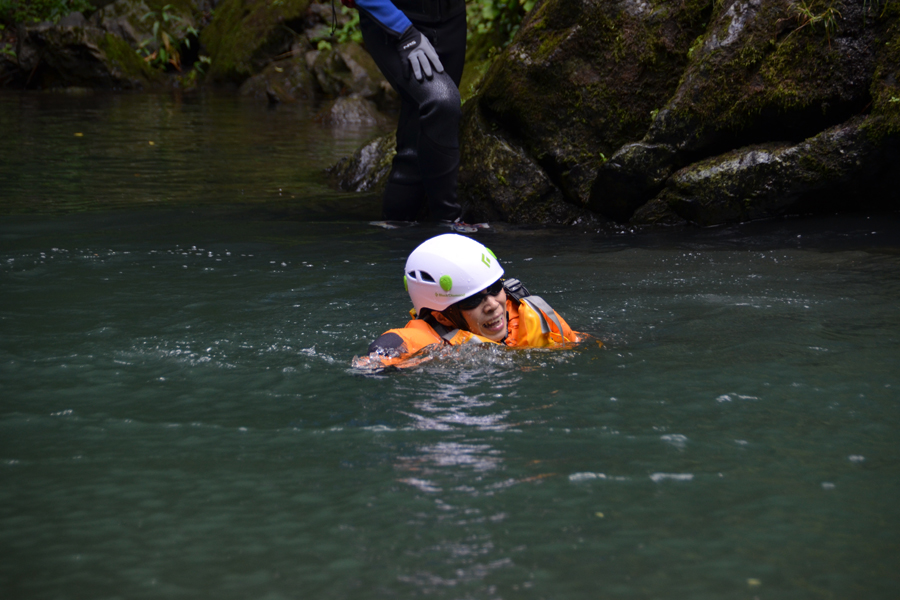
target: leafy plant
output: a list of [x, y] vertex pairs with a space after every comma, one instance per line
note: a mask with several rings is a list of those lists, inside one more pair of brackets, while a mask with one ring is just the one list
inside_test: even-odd
[[151, 11], [142, 16], [140, 20], [145, 21], [152, 18], [153, 24], [151, 29], [152, 37], [143, 41], [137, 51], [144, 56], [144, 60], [157, 68], [163, 69], [170, 65], [177, 71], [181, 71], [181, 63], [182, 47], [190, 49], [191, 37], [197, 38], [198, 32], [188, 20], [181, 16], [171, 12], [172, 5], [167, 4], [159, 11]]
[[888, 0], [863, 0], [863, 4], [864, 24], [866, 21], [869, 13], [871, 12], [876, 14], [876, 18], [880, 18], [884, 16], [884, 14], [887, 9]]
[[210, 65], [212, 61], [210, 57], [204, 55], [200, 55], [195, 63], [194, 61], [193, 68], [200, 73], [205, 73], [206, 66]]
[[837, 29], [838, 23], [842, 16], [835, 6], [836, 0], [803, 0], [793, 6], [797, 18], [800, 24], [791, 34], [795, 33], [808, 26], [815, 27], [821, 25], [824, 29], [826, 34], [826, 38], [830, 39]]
[[[537, 0], [475, 0], [467, 3], [468, 39], [476, 35], [492, 36], [498, 40], [501, 47], [505, 47], [516, 33], [523, 18], [533, 7]], [[362, 36], [359, 26], [359, 15], [357, 10], [341, 6], [340, 14], [351, 17], [331, 34], [318, 36], [311, 40], [319, 50], [330, 49], [333, 43], [362, 42]]]
[[92, 12], [95, 7], [87, 0], [0, 0], [0, 22], [8, 25], [36, 23], [46, 21], [57, 22], [63, 17], [73, 12]]
[[336, 29], [335, 33], [338, 43], [345, 43], [350, 41], [362, 43], [362, 33], [359, 27], [359, 12], [356, 10], [352, 10], [345, 6], [341, 6], [341, 13], [345, 15], [350, 14], [350, 19], [343, 24], [340, 29]]
[[518, 30], [524, 16], [534, 7], [536, 0], [478, 0], [467, 5], [468, 34], [470, 38], [475, 34], [485, 35], [494, 34], [503, 40], [502, 45], [506, 46]]
[[351, 42], [362, 43], [362, 33], [359, 27], [359, 10], [351, 9], [345, 6], [341, 6], [341, 14], [345, 16], [349, 16], [349, 20], [343, 20], [342, 24], [339, 28], [335, 28], [333, 32], [330, 30], [325, 34], [310, 39], [316, 46], [318, 50], [330, 50], [333, 43], [341, 44]]
[[[0, 52], [0, 56], [5, 56], [13, 60], [17, 59], [16, 58], [16, 53], [11, 43], [5, 42], [0, 41]], [[0, 40], [4, 37], [5, 25], [0, 24]]]

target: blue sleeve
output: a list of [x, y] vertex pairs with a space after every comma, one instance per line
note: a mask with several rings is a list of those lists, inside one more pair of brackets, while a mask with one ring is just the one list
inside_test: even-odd
[[398, 37], [413, 23], [389, 0], [356, 0], [356, 4], [357, 8], [365, 12], [379, 24], [384, 29]]

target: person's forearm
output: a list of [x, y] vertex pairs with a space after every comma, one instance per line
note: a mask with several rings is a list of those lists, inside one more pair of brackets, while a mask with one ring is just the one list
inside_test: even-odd
[[393, 4], [388, 0], [356, 0], [356, 5], [358, 9], [364, 12], [384, 29], [389, 33], [399, 38], [412, 24], [410, 20]]

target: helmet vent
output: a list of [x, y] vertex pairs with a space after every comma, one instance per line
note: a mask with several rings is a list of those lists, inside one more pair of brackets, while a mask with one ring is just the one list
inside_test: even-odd
[[431, 283], [435, 283], [435, 281], [433, 277], [428, 273], [423, 271], [419, 271], [420, 280], [425, 281]]

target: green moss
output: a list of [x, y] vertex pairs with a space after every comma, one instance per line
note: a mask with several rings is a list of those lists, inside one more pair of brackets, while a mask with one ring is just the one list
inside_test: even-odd
[[160, 74], [138, 55], [132, 47], [122, 39], [107, 32], [99, 42], [100, 49], [111, 62], [116, 67], [127, 77], [144, 80], [148, 82], [160, 81]]
[[263, 60], [290, 42], [299, 33], [288, 28], [288, 22], [303, 18], [309, 6], [310, 0], [282, 0], [278, 2], [270, 2], [266, 0], [224, 0], [216, 8], [212, 22], [201, 32], [201, 41], [210, 53], [212, 63], [209, 74], [215, 80], [241, 81], [257, 71], [254, 63]]
[[900, 136], [900, 6], [895, 3], [885, 8], [882, 18], [888, 25], [885, 32], [877, 41], [877, 65], [870, 89], [872, 100], [871, 118], [865, 125], [867, 132], [877, 139], [887, 136]]
[[[751, 22], [746, 23], [738, 52], [734, 54], [730, 45], [704, 51], [696, 40], [691, 47], [693, 62], [686, 76], [692, 79], [690, 98], [683, 98], [674, 106], [673, 117], [678, 120], [691, 123], [695, 139], [701, 139], [710, 131], [740, 131], [753, 123], [762, 111], [774, 108], [784, 113], [819, 105], [824, 108], [830, 101], [842, 99], [846, 91], [842, 87], [840, 52], [829, 43], [828, 33], [820, 28], [799, 28], [794, 14], [783, 3], [764, 3]], [[703, 40], [714, 34], [721, 40], [726, 34], [731, 20], [717, 17], [719, 30], [710, 29]], [[779, 40], [779, 35], [789, 23], [795, 28]]]
[[143, 0], [150, 11], [162, 12], [164, 7], [171, 7], [166, 10], [169, 14], [188, 15], [192, 15], [195, 9], [195, 3], [190, 0]]
[[687, 53], [708, 18], [713, 3], [709, 0], [654, 0], [651, 15], [636, 12], [618, 2], [578, 3], [567, 0], [547, 0], [536, 9], [509, 51], [500, 56], [484, 80], [479, 102], [487, 116], [534, 157], [570, 202], [581, 205], [598, 164], [624, 144], [642, 138], [651, 122], [651, 111], [665, 104], [674, 92], [687, 61]]

